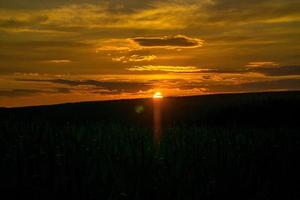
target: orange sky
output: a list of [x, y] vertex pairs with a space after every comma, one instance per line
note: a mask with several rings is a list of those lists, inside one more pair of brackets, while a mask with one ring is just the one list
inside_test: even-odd
[[105, 0], [101, 1], [91, 0], [54, 0], [50, 1], [30, 0], [0, 1], [0, 106], [22, 106], [108, 99], [151, 97], [155, 91], [160, 91], [166, 96], [190, 95], [215, 93], [296, 90], [300, 90], [300, 2], [296, 0], [257, 0], [249, 1], [227, 0], [168, 0], [164, 1], [152, 0]]

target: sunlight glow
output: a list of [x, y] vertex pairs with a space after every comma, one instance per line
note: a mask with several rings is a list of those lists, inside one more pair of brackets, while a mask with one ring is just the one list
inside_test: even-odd
[[160, 92], [156, 92], [153, 96], [154, 99], [159, 99], [163, 98], [162, 93]]

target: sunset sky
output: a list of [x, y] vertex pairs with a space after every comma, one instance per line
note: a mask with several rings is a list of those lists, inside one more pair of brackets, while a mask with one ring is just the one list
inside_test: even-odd
[[158, 90], [166, 96], [175, 96], [219, 93], [294, 90], [300, 90], [300, 0], [294, 0], [167, 0], [162, 1], [154, 0], [14, 0], [0, 0], [0, 106], [21, 106], [97, 100], [151, 97]]

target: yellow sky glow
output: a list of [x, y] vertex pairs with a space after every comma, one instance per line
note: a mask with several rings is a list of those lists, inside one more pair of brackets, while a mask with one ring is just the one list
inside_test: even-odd
[[0, 2], [0, 107], [5, 106], [9, 107], [60, 103], [69, 102], [152, 97], [158, 88], [166, 96], [175, 96], [220, 93], [295, 90], [300, 90], [300, 45], [299, 41], [300, 25], [300, 3], [293, 0], [280, 1], [276, 0], [252, 1], [222, 0], [173, 0], [165, 1], [151, 0], [111, 1], [81, 0], [71, 1], [67, 0], [42, 2], [34, 1], [11, 0]]

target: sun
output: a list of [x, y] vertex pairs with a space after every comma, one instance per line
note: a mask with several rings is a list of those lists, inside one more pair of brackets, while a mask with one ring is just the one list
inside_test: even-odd
[[159, 99], [163, 98], [163, 96], [161, 92], [155, 92], [153, 96], [154, 99]]

